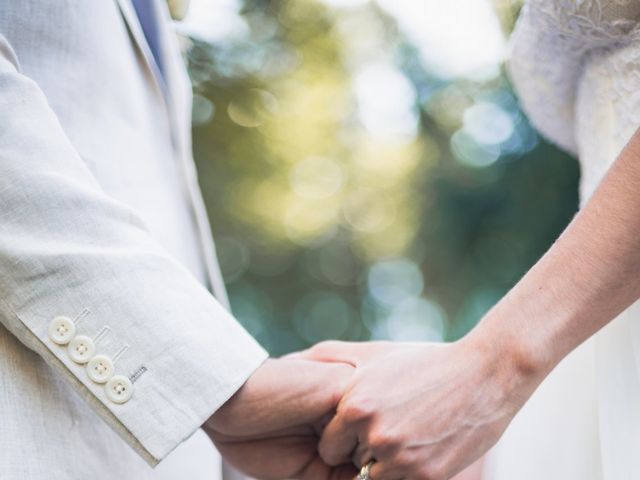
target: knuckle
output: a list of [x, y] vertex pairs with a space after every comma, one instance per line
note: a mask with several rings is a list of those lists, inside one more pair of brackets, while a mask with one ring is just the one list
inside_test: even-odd
[[330, 466], [335, 466], [339, 465], [341, 460], [332, 447], [333, 446], [321, 442], [318, 446], [318, 454], [325, 463]]
[[375, 426], [370, 430], [368, 442], [372, 450], [376, 452], [394, 450], [400, 447], [400, 438], [388, 429], [379, 426]]
[[399, 452], [394, 456], [394, 463], [399, 467], [404, 469], [411, 466], [414, 462], [414, 458], [412, 454], [403, 450]]
[[447, 480], [444, 469], [436, 464], [427, 464], [420, 470], [418, 478], [421, 480]]
[[342, 407], [342, 411], [340, 412], [348, 423], [358, 423], [372, 419], [376, 410], [373, 401], [369, 400], [358, 400], [356, 401], [351, 401]]
[[324, 341], [319, 343], [315, 345], [310, 348], [310, 352], [316, 355], [322, 356], [326, 354], [329, 354], [334, 351], [339, 346], [340, 342], [335, 340]]

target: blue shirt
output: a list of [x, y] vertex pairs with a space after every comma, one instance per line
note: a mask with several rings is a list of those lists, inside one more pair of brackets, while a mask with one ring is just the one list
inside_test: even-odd
[[156, 0], [131, 0], [136, 12], [144, 34], [160, 73], [164, 76], [164, 68], [162, 58], [162, 47], [160, 42], [157, 19], [158, 19], [157, 5]]

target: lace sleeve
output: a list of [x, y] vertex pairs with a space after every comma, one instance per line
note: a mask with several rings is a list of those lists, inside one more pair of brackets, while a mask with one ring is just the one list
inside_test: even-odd
[[629, 32], [636, 27], [640, 11], [640, 1], [630, 0], [532, 0], [524, 6], [511, 39], [511, 53], [508, 69], [524, 110], [528, 115], [532, 123], [543, 135], [562, 148], [576, 154], [577, 148], [574, 125], [575, 97], [587, 55], [598, 49], [607, 49], [628, 43], [630, 39]]

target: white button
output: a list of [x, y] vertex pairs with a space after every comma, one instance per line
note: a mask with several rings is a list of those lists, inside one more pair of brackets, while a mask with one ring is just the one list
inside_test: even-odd
[[68, 352], [72, 360], [77, 363], [82, 364], [87, 363], [93, 355], [95, 351], [95, 346], [92, 339], [83, 335], [78, 335], [70, 341], [68, 347]]
[[114, 366], [112, 361], [107, 355], [97, 355], [91, 358], [86, 367], [89, 378], [93, 381], [101, 384], [106, 382], [114, 375]]
[[57, 316], [51, 322], [48, 331], [50, 339], [57, 344], [64, 345], [68, 343], [74, 337], [76, 329], [74, 322], [70, 318], [63, 316]]
[[107, 383], [105, 387], [107, 397], [113, 402], [119, 404], [127, 402], [131, 397], [133, 393], [133, 385], [127, 377], [120, 375], [114, 375]]

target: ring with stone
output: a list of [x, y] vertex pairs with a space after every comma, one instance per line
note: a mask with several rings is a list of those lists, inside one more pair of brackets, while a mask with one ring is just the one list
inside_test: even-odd
[[370, 476], [370, 472], [371, 468], [375, 462], [376, 461], [372, 460], [362, 466], [358, 476], [358, 480], [372, 480]]

